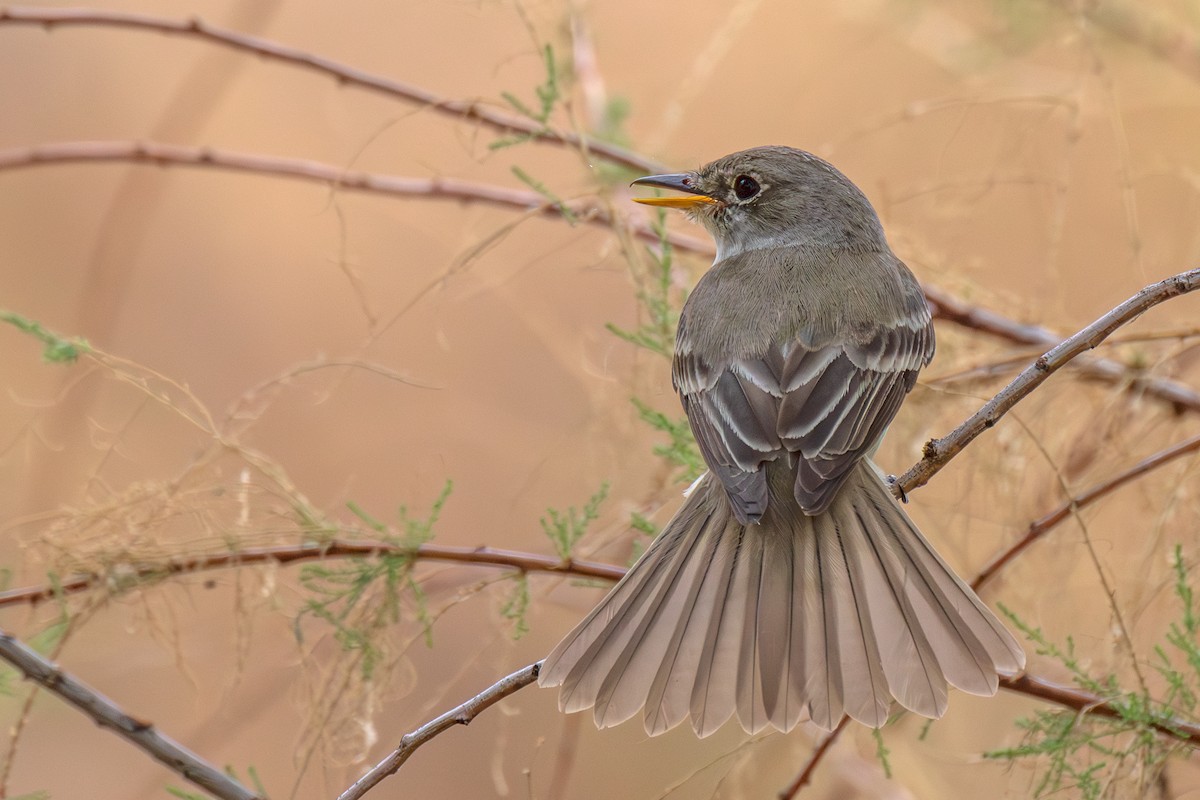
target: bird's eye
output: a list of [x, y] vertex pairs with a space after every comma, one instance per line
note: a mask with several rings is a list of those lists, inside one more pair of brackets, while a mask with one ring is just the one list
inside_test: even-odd
[[760, 192], [760, 185], [755, 179], [748, 175], [743, 174], [736, 177], [733, 183], [734, 192], [739, 200], [748, 200]]

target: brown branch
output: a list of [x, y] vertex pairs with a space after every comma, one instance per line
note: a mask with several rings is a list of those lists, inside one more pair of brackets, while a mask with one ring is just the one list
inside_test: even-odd
[[[323, 184], [335, 189], [397, 197], [418, 197], [467, 203], [485, 203], [555, 218], [571, 217], [602, 227], [610, 227], [616, 222], [605, 208], [591, 201], [552, 202], [535, 192], [452, 178], [412, 178], [353, 170], [310, 160], [269, 156], [203, 147], [188, 146], [149, 141], [114, 140], [110, 141], [76, 141], [0, 150], [0, 171], [70, 163], [138, 163], [164, 167], [193, 167], [296, 179]], [[642, 217], [631, 216], [622, 220], [639, 239], [655, 243], [663, 238]], [[711, 245], [685, 234], [667, 233], [667, 240], [672, 246], [689, 251], [712, 251]]]
[[[350, 170], [319, 162], [155, 142], [119, 141], [67, 142], [0, 151], [0, 170], [25, 168], [55, 164], [94, 162], [148, 163], [158, 166], [187, 166], [307, 180], [339, 189], [392, 196], [417, 197], [464, 202], [480, 202], [560, 218], [566, 209], [574, 217], [601, 227], [610, 227], [615, 221], [604, 207], [582, 200], [563, 204], [550, 202], [535, 192], [451, 178], [410, 178]], [[1043, 327], [1018, 323], [990, 310], [967, 304], [936, 286], [924, 286], [936, 318], [1015, 343], [1050, 347], [1059, 343], [1060, 338]], [[1115, 384], [1125, 383], [1178, 409], [1200, 413], [1200, 395], [1187, 387], [1166, 379], [1145, 377], [1110, 359], [1092, 358], [1077, 361], [1076, 367], [1087, 377]], [[710, 256], [715, 252], [710, 241], [684, 234], [667, 233], [669, 244], [687, 252]], [[632, 216], [622, 219], [640, 240], [658, 242], [661, 236], [641, 218]]]
[[625, 573], [624, 568], [607, 564], [485, 547], [471, 548], [424, 544], [415, 548], [386, 542], [334, 540], [329, 543], [257, 548], [183, 558], [174, 558], [162, 563], [139, 565], [129, 572], [124, 564], [118, 578], [108, 574], [84, 574], [54, 583], [0, 592], [0, 607], [21, 604], [33, 604], [58, 597], [85, 591], [110, 581], [119, 581], [119, 585], [135, 585], [140, 581], [196, 572], [271, 563], [284, 565], [328, 558], [369, 557], [384, 555], [398, 555], [420, 560], [446, 561], [483, 566], [510, 568], [523, 572], [542, 572], [585, 578], [616, 581]]
[[[147, 141], [118, 141], [66, 142], [0, 151], [0, 171], [66, 163], [113, 162], [208, 168], [305, 180], [344, 190], [404, 197], [420, 197], [469, 203], [480, 202], [556, 218], [563, 218], [565, 209], [573, 217], [600, 227], [610, 227], [616, 222], [606, 208], [586, 200], [557, 204], [534, 192], [451, 178], [411, 178], [350, 170], [319, 162]], [[988, 309], [971, 305], [928, 283], [924, 288], [936, 318], [1013, 343], [1052, 348], [1061, 338], [1044, 328], [1018, 323]], [[1078, 358], [1074, 365], [1084, 376], [1112, 384], [1124, 384], [1173, 406], [1178, 411], [1200, 412], [1200, 394], [1181, 384], [1161, 378], [1146, 377], [1108, 358]], [[679, 250], [711, 257], [716, 252], [710, 240], [668, 231], [665, 239]], [[641, 217], [631, 215], [620, 220], [641, 240], [657, 244], [662, 237]]]
[[[154, 143], [72, 143], [0, 152], [0, 169], [79, 161], [126, 161], [216, 168], [305, 179], [357, 191], [489, 203], [559, 216], [563, 209], [534, 193], [451, 179], [410, 179], [344, 170], [320, 163]], [[1056, 369], [1099, 342], [1119, 326], [1156, 303], [1196, 288], [1198, 270], [1152, 286], [1051, 350], [950, 436], [927, 445], [926, 457], [897, 482], [908, 491], [924, 484], [938, 469]], [[326, 546], [268, 548], [178, 560], [137, 570], [141, 578], [273, 561], [284, 563], [328, 557], [362, 556], [404, 550], [381, 543], [334, 542]], [[561, 561], [550, 557], [481, 548], [475, 550], [427, 545], [411, 553], [415, 557], [508, 567], [528, 571], [541, 571], [616, 580], [624, 571], [608, 565]], [[1022, 326], [985, 309], [968, 306], [932, 287], [927, 288], [938, 317], [1020, 344], [1047, 343], [1054, 335], [1036, 326]], [[1098, 697], [1027, 677], [1005, 682], [1005, 687], [1075, 708], [1113, 716], [1119, 713]], [[36, 601], [95, 586], [104, 576], [78, 576], [61, 584], [0, 593], [0, 605]], [[1200, 410], [1200, 403], [1191, 391], [1167, 381], [1134, 379], [1146, 391], [1185, 409]], [[1095, 358], [1084, 364], [1085, 374], [1116, 382], [1126, 380], [1126, 369], [1115, 363]], [[613, 221], [598, 207], [572, 203], [572, 214], [607, 227]], [[712, 252], [710, 243], [677, 234], [670, 240], [674, 246], [697, 253]], [[633, 222], [634, 233], [646, 240], [657, 241], [658, 235], [643, 223]], [[815, 769], [824, 751], [815, 752], [807, 771]]]
[[[329, 557], [365, 557], [387, 553], [408, 554], [415, 558], [511, 568], [529, 572], [545, 572], [616, 581], [627, 571], [619, 566], [559, 559], [537, 554], [487, 548], [458, 548], [426, 544], [414, 549], [384, 543], [334, 541], [325, 546], [299, 546], [253, 549], [240, 552], [173, 560], [164, 565], [148, 566], [136, 571], [141, 578], [271, 562], [284, 564]], [[529, 674], [536, 664], [504, 679], [471, 701], [445, 714], [409, 735], [385, 763], [390, 765], [397, 756], [399, 761], [378, 774], [375, 783], [395, 771], [420, 745], [456, 724], [466, 724], [481, 710], [532, 682], [536, 676]], [[1001, 686], [1010, 691], [1031, 696], [1081, 711], [1114, 718], [1120, 717], [1120, 711], [1100, 696], [1054, 683], [1036, 676], [1024, 675], [1017, 678], [1001, 680]], [[1200, 744], [1200, 726], [1172, 719], [1150, 724], [1157, 732], [1179, 738], [1193, 745]], [[0, 605], [36, 601], [56, 596], [55, 586], [40, 586], [0, 593]], [[103, 576], [81, 576], [57, 585], [59, 594], [80, 591], [94, 586], [104, 580]], [[830, 740], [816, 750], [804, 770], [790, 786], [797, 785], [796, 791], [807, 782], [831, 744]], [[470, 715], [466, 716], [457, 713], [469, 706]], [[1152, 467], [1139, 465], [1143, 472]], [[350, 793], [343, 798], [361, 797]]]
[[[1016, 344], [1047, 348], [1053, 347], [1062, 341], [1062, 337], [1041, 326], [1019, 323], [988, 309], [971, 305], [935, 286], [926, 284], [924, 288], [936, 318]], [[1200, 412], [1200, 394], [1188, 387], [1173, 381], [1140, 375], [1126, 366], [1107, 358], [1090, 357], [1074, 361], [1074, 368], [1086, 377], [1112, 384], [1129, 384], [1130, 388], [1170, 404], [1178, 411]]]
[[850, 718], [843, 716], [836, 727], [831, 731], [827, 732], [816, 746], [804, 766], [791, 783], [779, 792], [777, 796], [780, 800], [792, 800], [806, 785], [810, 783], [818, 765], [830, 748], [846, 728]]
[[1139, 462], [1132, 467], [1086, 490], [1077, 496], [1069, 499], [1058, 507], [1030, 524], [1025, 536], [990, 561], [978, 574], [972, 583], [972, 587], [977, 591], [1026, 549], [1078, 509], [1083, 508], [1139, 477], [1184, 455], [1200, 450], [1200, 436], [1196, 436], [1157, 453]]
[[[1037, 540], [1076, 510], [1092, 503], [1123, 485], [1190, 452], [1200, 450], [1200, 435], [1153, 455], [1115, 476], [1092, 487], [1031, 524], [1027, 535], [996, 557], [979, 572], [971, 582], [971, 587], [977, 591]], [[1003, 679], [1000, 684], [1011, 691], [1027, 694], [1082, 711], [1093, 711], [1107, 717], [1120, 717], [1115, 709], [1105, 704], [1095, 705], [1099, 698], [1072, 690], [1034, 676], [1024, 675], [1018, 678]], [[783, 800], [790, 800], [807, 784], [825, 752], [843, 729], [849, 718], [844, 716], [836, 729], [827, 734], [798, 775], [778, 796]], [[1154, 726], [1159, 730], [1175, 735], [1170, 726]], [[1189, 731], [1188, 741], [1197, 744], [1193, 737], [1200, 729]]]
[[922, 459], [895, 482], [895, 491], [903, 495], [924, 484], [983, 431], [995, 425], [1010, 409], [1027, 396], [1052, 374], [1078, 356], [1098, 345], [1110, 334], [1157, 304], [1200, 288], [1200, 268], [1177, 275], [1146, 287], [1129, 299], [1048, 351], [949, 435], [941, 439], [932, 439], [924, 446]]
[[32, 680], [91, 718], [100, 726], [106, 727], [192, 783], [217, 797], [227, 800], [261, 800], [260, 796], [252, 792], [197, 755], [158, 731], [151, 723], [131, 717], [110, 700], [76, 679], [6, 632], [0, 631], [0, 657]]
[[[1000, 686], [1008, 691], [1036, 698], [1086, 714], [1121, 720], [1126, 718], [1117, 707], [1097, 695], [1050, 681], [1031, 674], [1024, 674], [1016, 677], [1000, 679]], [[1173, 718], [1147, 721], [1146, 726], [1162, 735], [1185, 743], [1193, 747], [1200, 747], [1200, 725]]]
[[[567, 131], [552, 130], [535, 121], [471, 101], [443, 97], [421, 87], [373, 75], [329, 59], [259, 37], [216, 27], [197, 18], [176, 20], [140, 14], [87, 9], [49, 9], [16, 7], [0, 10], [0, 25], [35, 25], [50, 29], [57, 26], [121, 27], [194, 38], [325, 74], [344, 84], [360, 87], [408, 102], [419, 103], [435, 111], [482, 124], [503, 133], [527, 135], [533, 140], [580, 148], [609, 161], [640, 172], [662, 172], [661, 164], [622, 148]], [[1149, 18], [1129, 4], [1110, 2], [1088, 6], [1084, 12], [1114, 32], [1147, 47], [1157, 55], [1175, 62], [1185, 53], [1187, 63], [1199, 63], [1197, 40]], [[1036, 326], [1025, 326], [983, 309], [973, 308], [936, 287], [927, 286], [927, 295], [938, 317], [1015, 342], [1048, 346], [1058, 341], [1052, 333]], [[361, 185], [348, 188], [397, 194], [420, 194], [464, 200], [483, 200], [555, 214], [559, 209], [533, 193], [515, 193], [505, 190], [493, 200], [484, 192], [468, 191], [466, 197], [427, 186], [394, 191]], [[1134, 384], [1153, 396], [1195, 412], [1200, 412], [1200, 395], [1169, 380], [1136, 378]], [[1088, 359], [1078, 365], [1086, 375], [1118, 384], [1128, 377], [1130, 370], [1108, 359]], [[713, 253], [711, 245], [699, 239], [674, 244], [694, 252]], [[645, 225], [637, 233], [647, 239], [655, 238]], [[324, 174], [313, 179], [331, 183], [340, 182]], [[468, 189], [488, 187], [457, 182]], [[312, 165], [308, 162], [292, 161], [299, 165]], [[125, 160], [143, 160], [136, 155]], [[313, 177], [293, 173], [293, 177]]]
[[358, 800], [385, 778], [395, 773], [417, 749], [441, 733], [457, 725], [468, 725], [482, 711], [526, 686], [536, 681], [542, 662], [539, 661], [507, 676], [466, 702], [454, 708], [402, 737], [399, 746], [365, 775], [339, 796], [338, 800]]
[[89, 9], [13, 7], [0, 10], [0, 25], [36, 25], [51, 31], [54, 27], [75, 26], [129, 28], [196, 39], [330, 76], [341, 84], [357, 87], [407, 102], [418, 104], [433, 111], [487, 126], [504, 134], [525, 136], [534, 141], [582, 149], [607, 161], [643, 173], [664, 171], [658, 163], [613, 144], [571, 132], [552, 129], [535, 120], [489, 107], [479, 102], [444, 97], [421, 87], [371, 74], [336, 61], [259, 37], [211, 25], [196, 17], [183, 21], [149, 15]]

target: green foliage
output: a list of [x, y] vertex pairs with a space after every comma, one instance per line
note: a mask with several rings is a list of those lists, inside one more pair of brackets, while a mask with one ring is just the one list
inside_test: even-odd
[[651, 265], [645, 276], [635, 273], [634, 278], [638, 286], [636, 296], [645, 318], [635, 330], [626, 330], [612, 323], [607, 324], [607, 330], [638, 347], [670, 359], [674, 351], [675, 333], [680, 311], [685, 297], [681, 294], [677, 298], [672, 291], [673, 249], [666, 232], [665, 212], [659, 209], [654, 222], [654, 228], [659, 237], [657, 249], [647, 248]]
[[[626, 330], [612, 323], [607, 324], [608, 330], [627, 342], [668, 359], [672, 358], [679, 313], [686, 298], [683, 292], [674, 293], [672, 274], [673, 250], [666, 234], [665, 215], [660, 208], [654, 224], [659, 237], [658, 249], [648, 249], [651, 265], [646, 275], [634, 275], [638, 287], [636, 296], [645, 319], [633, 330]], [[668, 444], [655, 446], [654, 453], [679, 469], [678, 481], [691, 482], [706, 469], [686, 417], [670, 418], [635, 396], [632, 401], [639, 412], [641, 419], [653, 428], [666, 434], [669, 440]]]
[[[165, 791], [174, 797], [184, 800], [209, 800], [209, 796], [205, 794], [189, 791], [176, 786], [166, 786]], [[251, 766], [246, 769], [250, 780], [249, 785], [260, 798], [268, 798], [269, 796], [255, 768]], [[227, 765], [224, 772], [231, 778], [240, 782], [244, 787], [248, 784], [241, 779], [233, 767]]]
[[513, 622], [513, 639], [518, 640], [529, 631], [527, 615], [531, 600], [527, 575], [522, 571], [515, 579], [512, 591], [501, 607], [501, 613], [504, 618]]
[[230, 765], [226, 765], [225, 770], [226, 775], [253, 789], [261, 798], [268, 798], [269, 796], [259, 775], [256, 768], [252, 765], [248, 766], [246, 771], [249, 778], [249, 782], [243, 780], [237, 773], [236, 769]]
[[889, 757], [890, 751], [886, 746], [883, 738], [882, 729], [876, 728], [871, 730], [876, 744], [876, 756], [879, 761], [884, 772], [885, 778], [891, 779], [892, 773]]
[[605, 106], [603, 116], [598, 127], [593, 133], [597, 138], [623, 147], [632, 144], [625, 127], [632, 112], [631, 104], [628, 98], [620, 95], [609, 97]]
[[564, 513], [551, 507], [547, 509], [547, 517], [541, 518], [540, 522], [545, 533], [554, 546], [557, 553], [564, 560], [569, 559], [575, 545], [584, 534], [591, 522], [598, 518], [600, 507], [608, 495], [609, 484], [606, 480], [588, 500], [580, 510], [570, 506]]
[[501, 96], [515, 111], [540, 125], [542, 130], [532, 132], [525, 132], [504, 137], [490, 143], [489, 148], [495, 150], [517, 145], [539, 137], [549, 129], [549, 120], [555, 108], [564, 95], [559, 72], [552, 45], [546, 44], [542, 51], [545, 80], [534, 89], [537, 102], [535, 109], [510, 92], [502, 92]]
[[43, 360], [48, 363], [74, 363], [81, 354], [91, 352], [91, 347], [84, 338], [66, 338], [47, 329], [39, 323], [12, 312], [0, 310], [0, 321], [6, 322], [44, 343]]
[[696, 444], [686, 416], [681, 416], [673, 419], [647, 405], [637, 398], [631, 400], [637, 408], [642, 419], [653, 428], [668, 435], [669, 444], [655, 446], [653, 452], [680, 470], [677, 477], [678, 482], [692, 482], [707, 468]]
[[296, 516], [300, 529], [304, 532], [306, 540], [316, 542], [327, 542], [335, 538], [340, 532], [337, 527], [314, 515], [313, 510], [301, 504], [294, 504], [292, 509]]
[[182, 800], [208, 800], [208, 796], [198, 793], [192, 792], [173, 786], [167, 786], [165, 789], [167, 793]]
[[[1192, 676], [1200, 675], [1200, 648], [1197, 644], [1200, 620], [1197, 616], [1193, 592], [1187, 580], [1187, 573], [1181, 547], [1177, 545], [1173, 557], [1173, 566], [1175, 573], [1175, 593], [1180, 603], [1182, 613], [1180, 621], [1171, 623], [1165, 641], [1182, 656]], [[1164, 647], [1160, 646], [1155, 648], [1159, 661], [1154, 667], [1164, 678], [1170, 688], [1165, 702], [1180, 707], [1189, 714], [1194, 714], [1197, 704], [1198, 689], [1194, 683], [1185, 679], [1186, 673], [1172, 668], [1172, 661]]]
[[1114, 718], [1067, 710], [1040, 710], [1017, 723], [1024, 733], [1021, 745], [985, 753], [988, 758], [1008, 760], [1037, 759], [1040, 772], [1033, 791], [1036, 798], [1071, 790], [1086, 800], [1122, 795], [1130, 781], [1139, 780], [1144, 786], [1154, 781], [1170, 755], [1185, 744], [1162, 733], [1182, 721], [1193, 722], [1200, 688], [1200, 624], [1181, 549], [1177, 545], [1173, 555], [1176, 595], [1180, 604], [1180, 619], [1169, 626], [1164, 645], [1155, 646], [1157, 660], [1154, 667], [1168, 687], [1162, 700], [1153, 698], [1148, 689], [1124, 690], [1115, 674], [1094, 676], [1076, 654], [1074, 639], [1068, 636], [1063, 647], [1047, 639], [1042, 630], [1026, 623], [1008, 609], [1000, 609], [1036, 646], [1037, 653], [1060, 662], [1078, 686], [1105, 699], [1115, 714]]
[[[51, 800], [51, 795], [48, 791], [42, 790], [38, 790], [33, 792], [15, 796], [12, 797], [11, 800]], [[207, 800], [207, 798], [202, 798], [202, 800]]]
[[[314, 617], [333, 627], [335, 639], [343, 649], [359, 654], [359, 667], [363, 678], [370, 680], [384, 653], [379, 643], [389, 627], [399, 622], [402, 617], [403, 601], [408, 598], [413, 616], [422, 626], [427, 644], [432, 647], [432, 621], [425, 594], [413, 574], [414, 559], [410, 551], [382, 553], [373, 557], [307, 565], [301, 570], [300, 581], [309, 594], [298, 616], [295, 631], [300, 639], [300, 621], [306, 616]], [[355, 504], [348, 504], [351, 511], [387, 543], [402, 545], [409, 551], [433, 539], [433, 528], [454, 486], [448, 480], [425, 518], [412, 517], [405, 505], [397, 511], [397, 523], [394, 529], [373, 517]]]
[[523, 183], [545, 198], [556, 208], [565, 221], [572, 225], [578, 223], [578, 217], [567, 205], [542, 182], [532, 177], [519, 166], [513, 165], [510, 171]]
[[633, 511], [630, 515], [630, 525], [633, 529], [642, 533], [652, 538], [657, 535], [660, 529], [650, 520], [640, 513]]

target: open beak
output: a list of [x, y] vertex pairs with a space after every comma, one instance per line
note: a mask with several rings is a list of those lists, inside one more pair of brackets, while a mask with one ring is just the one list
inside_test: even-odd
[[685, 192], [687, 196], [650, 197], [644, 198], [633, 198], [635, 202], [653, 206], [684, 209], [690, 209], [706, 204], [715, 204], [720, 201], [701, 192], [693, 186], [694, 177], [688, 173], [675, 174], [653, 175], [634, 180], [631, 185], [638, 185], [660, 187]]

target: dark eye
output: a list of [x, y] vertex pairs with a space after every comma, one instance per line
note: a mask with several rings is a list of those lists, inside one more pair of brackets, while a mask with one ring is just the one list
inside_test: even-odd
[[736, 177], [733, 183], [733, 188], [737, 198], [744, 201], [753, 197], [760, 191], [760, 187], [758, 183], [755, 179], [748, 175], [743, 174]]

